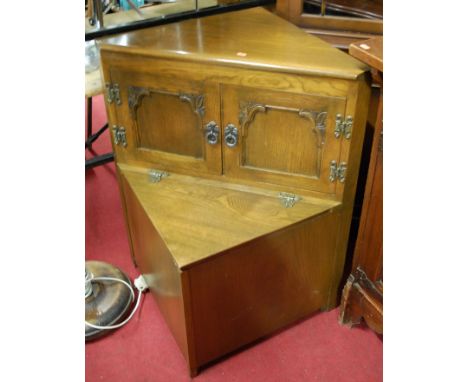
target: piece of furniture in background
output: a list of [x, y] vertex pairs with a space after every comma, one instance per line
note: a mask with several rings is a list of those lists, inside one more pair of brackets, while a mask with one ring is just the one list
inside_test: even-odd
[[368, 39], [377, 35], [382, 35], [383, 31], [383, 23], [382, 0], [277, 0], [276, 7], [276, 13], [289, 21], [338, 48], [347, 50], [350, 43], [360, 40]]
[[142, 30], [101, 40], [101, 52], [104, 81], [113, 95], [106, 104], [112, 132], [116, 163], [133, 256], [194, 375], [200, 367], [224, 355], [322, 309], [336, 307], [339, 284], [342, 277], [370, 92], [368, 67], [262, 8], [254, 8]]
[[[99, 68], [95, 69], [95, 70], [85, 73], [85, 96], [87, 104], [87, 132], [85, 144], [86, 149], [92, 152], [92, 143], [108, 129], [108, 122], [95, 133], [93, 133], [92, 122], [93, 97], [103, 93], [103, 87]], [[85, 169], [87, 169], [101, 165], [112, 161], [114, 157], [112, 152], [104, 154], [97, 155], [85, 161]]]
[[350, 45], [349, 53], [372, 67], [373, 80], [381, 84], [379, 104], [375, 126], [371, 155], [357, 241], [354, 253], [353, 268], [343, 291], [340, 313], [340, 323], [348, 325], [358, 324], [363, 317], [369, 326], [378, 333], [383, 333], [383, 181], [383, 50], [383, 40], [381, 37]]
[[[110, 30], [121, 25], [137, 22], [147, 19], [153, 19], [164, 18], [169, 15], [174, 14], [183, 13], [191, 11], [195, 11], [197, 6], [199, 10], [219, 5], [218, 4], [218, 0], [198, 0], [198, 3], [194, 0], [178, 0], [164, 1], [149, 3], [137, 10], [131, 8], [127, 9], [121, 6], [113, 7], [116, 11], [103, 14], [102, 19], [102, 24], [94, 21], [92, 17], [88, 14], [85, 20], [85, 30], [87, 34], [98, 29], [105, 28]], [[94, 0], [97, 2], [100, 0]]]

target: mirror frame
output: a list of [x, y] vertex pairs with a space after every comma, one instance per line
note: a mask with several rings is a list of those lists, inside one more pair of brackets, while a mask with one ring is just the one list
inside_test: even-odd
[[329, 30], [343, 30], [352, 32], [363, 33], [376, 34], [383, 35], [383, 20], [362, 19], [354, 17], [326, 16], [304, 13], [303, 8], [303, 0], [277, 0], [276, 5], [277, 14], [282, 17], [303, 28], [315, 28]]
[[157, 17], [140, 20], [111, 27], [99, 29], [85, 33], [85, 41], [93, 40], [97, 38], [131, 31], [174, 22], [192, 18], [198, 18], [226, 12], [228, 12], [255, 7], [269, 5], [275, 3], [275, 0], [246, 0], [238, 3], [214, 6], [215, 7], [206, 8], [168, 15], [163, 17]]

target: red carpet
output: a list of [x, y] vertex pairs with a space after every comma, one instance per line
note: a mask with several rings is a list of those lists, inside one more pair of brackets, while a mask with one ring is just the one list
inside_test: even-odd
[[[337, 321], [338, 313], [336, 309], [326, 313], [320, 313], [220, 361], [201, 371], [194, 381], [272, 381], [377, 382], [382, 380], [382, 341], [369, 329], [360, 327], [351, 329], [340, 326]], [[184, 359], [163, 320], [155, 303], [150, 294], [146, 294], [140, 311], [127, 325], [108, 336], [86, 344], [86, 381], [139, 382], [162, 381], [167, 382], [190, 381], [189, 374]], [[86, 259], [107, 261], [119, 267], [133, 279], [139, 274], [131, 261], [115, 172], [115, 165], [111, 163], [86, 171]], [[93, 129], [98, 130], [106, 121], [103, 98], [94, 98]], [[110, 139], [107, 131], [93, 146], [98, 154], [110, 151]]]

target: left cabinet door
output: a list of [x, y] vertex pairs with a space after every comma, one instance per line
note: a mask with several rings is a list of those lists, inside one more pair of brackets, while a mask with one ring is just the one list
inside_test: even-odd
[[120, 104], [115, 106], [115, 120], [110, 127], [118, 161], [127, 163], [153, 167], [158, 169], [189, 174], [195, 171], [205, 173], [220, 174], [222, 170], [221, 155], [221, 134], [219, 130], [219, 91], [217, 85], [198, 81], [193, 81], [188, 78], [177, 78], [156, 74], [145, 73], [141, 71], [129, 71], [111, 69], [110, 74], [113, 86], [118, 86]]

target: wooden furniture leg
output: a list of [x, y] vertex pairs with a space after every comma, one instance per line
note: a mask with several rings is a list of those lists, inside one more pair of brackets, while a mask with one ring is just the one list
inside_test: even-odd
[[365, 273], [358, 267], [349, 277], [343, 291], [342, 299], [340, 307], [340, 315], [339, 320], [341, 324], [349, 326], [355, 325], [360, 323], [363, 317], [369, 327], [379, 334], [383, 334], [383, 288], [381, 289], [370, 282]]

